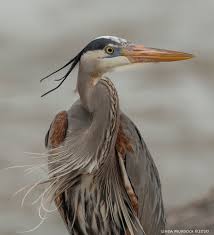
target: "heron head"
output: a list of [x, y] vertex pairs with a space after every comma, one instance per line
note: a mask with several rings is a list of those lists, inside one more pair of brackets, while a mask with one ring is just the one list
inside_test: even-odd
[[66, 64], [62, 67], [45, 77], [40, 80], [41, 81], [47, 78], [70, 65], [70, 67], [65, 75], [61, 78], [55, 80], [60, 82], [56, 87], [50, 90], [42, 95], [43, 96], [55, 90], [62, 85], [62, 84], [78, 63], [80, 64], [80, 69], [86, 73], [90, 74], [93, 76], [99, 76], [114, 69], [114, 68], [141, 63], [141, 64], [151, 62], [169, 62], [190, 59], [194, 56], [187, 53], [175, 51], [159, 49], [152, 48], [146, 47], [141, 44], [135, 44], [121, 38], [113, 36], [101, 36], [93, 40], [88, 44], [72, 59]]
[[92, 41], [84, 48], [80, 59], [80, 63], [81, 69], [93, 74], [102, 74], [110, 71], [115, 68], [127, 65], [130, 65], [138, 63], [159, 62], [168, 62], [189, 59], [193, 57], [192, 55], [187, 53], [167, 50], [151, 48], [146, 47], [141, 44], [135, 44], [128, 41], [124, 39], [113, 36], [103, 36], [97, 38]]

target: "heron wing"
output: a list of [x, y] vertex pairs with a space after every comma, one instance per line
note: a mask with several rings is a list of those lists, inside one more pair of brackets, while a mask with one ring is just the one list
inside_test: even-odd
[[122, 113], [121, 116], [121, 127], [129, 146], [130, 146], [124, 153], [124, 162], [127, 175], [138, 200], [138, 216], [144, 229], [146, 234], [161, 234], [160, 230], [165, 228], [165, 218], [162, 198], [161, 187], [159, 176], [157, 169], [149, 151], [139, 131], [135, 125], [126, 115]]
[[[59, 147], [65, 140], [69, 132], [76, 131], [74, 130], [88, 128], [91, 122], [91, 118], [89, 114], [82, 106], [80, 100], [77, 100], [68, 111], [63, 111], [58, 113], [55, 117], [51, 124], [49, 129], [45, 137], [45, 144], [46, 148], [51, 149]], [[67, 196], [67, 192], [62, 192], [62, 193], [58, 195], [55, 199], [55, 203], [67, 227], [68, 231], [70, 231], [73, 225], [73, 221], [71, 221], [74, 216], [74, 212], [70, 206], [69, 201], [70, 200]]]
[[[147, 235], [148, 234], [160, 234], [160, 229], [164, 228], [165, 221], [160, 182], [158, 172], [153, 160], [136, 126], [125, 114], [121, 113], [121, 119], [119, 131], [116, 144], [116, 149], [120, 157], [122, 175], [126, 177], [127, 189], [132, 189], [128, 193], [132, 202], [133, 208], [137, 211], [139, 219]], [[68, 132], [81, 128], [81, 129], [88, 128], [91, 122], [91, 118], [88, 112], [86, 112], [79, 101], [76, 101], [69, 111], [63, 111], [57, 114], [52, 123], [46, 135], [45, 141], [46, 147], [50, 149], [55, 148], [64, 142], [65, 139]], [[72, 218], [71, 211], [66, 202], [66, 194], [64, 192], [54, 200], [64, 221], [69, 229], [71, 223], [70, 219]], [[153, 230], [153, 228], [158, 228], [159, 232]]]

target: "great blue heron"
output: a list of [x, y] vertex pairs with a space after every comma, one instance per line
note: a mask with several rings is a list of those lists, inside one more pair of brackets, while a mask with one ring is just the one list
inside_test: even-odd
[[79, 68], [77, 86], [80, 99], [74, 103], [68, 111], [63, 111], [56, 115], [46, 136], [46, 145], [50, 151], [49, 162], [49, 176], [52, 183], [52, 188], [55, 202], [70, 234], [79, 235], [108, 235], [112, 234], [131, 235], [137, 234], [158, 235], [165, 227], [165, 217], [159, 175], [154, 162], [136, 126], [120, 109], [117, 91], [111, 80], [102, 76], [107, 72], [111, 71], [116, 67], [138, 63], [153, 62], [163, 62], [183, 60], [192, 58], [191, 54], [173, 51], [150, 48], [128, 42], [127, 40], [111, 36], [102, 36], [93, 40], [76, 56], [64, 66], [45, 78], [70, 65], [68, 71], [65, 76], [57, 81], [61, 81], [57, 87], [44, 94], [51, 92], [60, 86], [79, 62]]

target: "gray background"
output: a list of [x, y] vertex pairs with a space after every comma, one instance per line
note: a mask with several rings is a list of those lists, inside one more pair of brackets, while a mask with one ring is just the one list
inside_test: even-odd
[[[64, 64], [96, 36], [105, 35], [115, 35], [153, 47], [178, 50], [194, 53], [197, 57], [193, 61], [159, 64], [147, 64], [131, 71], [124, 71], [116, 72], [110, 75], [119, 91], [121, 107], [135, 122], [141, 131], [159, 169], [163, 187], [163, 193], [166, 209], [182, 205], [205, 194], [213, 185], [214, 172], [213, 168], [214, 160], [213, 156], [214, 144], [214, 103], [214, 52], [213, 48], [214, 38], [214, 1], [181, 0], [177, 1], [168, 0], [154, 1], [150, 0], [130, 1], [106, 1], [32, 0], [6, 1], [0, 0], [0, 147], [1, 151], [0, 164], [1, 168], [29, 163], [30, 159], [24, 152], [44, 152], [44, 136], [54, 116], [58, 111], [69, 108], [78, 96], [74, 92], [75, 86], [76, 70], [58, 91], [42, 99], [40, 97], [41, 93], [56, 84], [51, 79], [41, 87], [39, 79], [59, 66]], [[34, 182], [35, 176], [25, 175], [22, 169], [0, 171], [0, 235], [14, 235], [16, 231], [21, 231], [34, 227], [39, 221], [35, 207], [31, 206], [30, 196], [22, 209], [20, 203], [23, 193], [17, 197], [11, 197], [14, 192], [29, 182]], [[66, 234], [65, 228], [57, 213], [53, 213], [47, 221], [37, 230], [30, 234]]]

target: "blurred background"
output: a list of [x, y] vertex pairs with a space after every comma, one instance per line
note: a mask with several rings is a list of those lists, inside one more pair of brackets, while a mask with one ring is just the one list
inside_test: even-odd
[[[128, 1], [120, 0], [116, 1], [52, 0], [32, 0], [6, 1], [0, 0], [0, 147], [1, 151], [0, 160], [1, 169], [9, 166], [29, 163], [29, 156], [23, 152], [44, 152], [44, 137], [55, 114], [61, 110], [68, 109], [78, 97], [74, 92], [76, 80], [76, 69], [60, 89], [44, 98], [40, 98], [41, 93], [57, 84], [51, 78], [41, 87], [39, 79], [64, 64], [75, 55], [90, 41], [95, 37], [102, 35], [114, 35], [128, 39], [135, 42], [142, 42], [147, 46], [189, 52], [195, 54], [196, 58], [191, 61], [157, 64], [147, 64], [138, 68], [134, 71], [119, 71], [110, 75], [119, 92], [121, 107], [138, 126], [150, 150], [159, 170], [162, 183], [164, 200], [166, 209], [182, 205], [205, 195], [213, 185], [214, 173], [214, 68], [214, 55], [213, 44], [214, 40], [213, 19], [214, 0], [203, 1], [187, 0], [174, 1], [170, 0], [154, 1], [150, 0]], [[12, 194], [27, 183], [33, 182], [33, 176], [29, 175], [25, 176], [22, 169], [14, 169], [0, 172], [0, 235], [14, 235], [18, 231], [30, 229], [39, 223], [39, 219], [29, 200], [27, 204], [21, 208], [21, 196], [12, 198]], [[34, 235], [43, 234], [51, 235], [66, 234], [66, 229], [56, 211], [40, 228], [30, 234]]]

